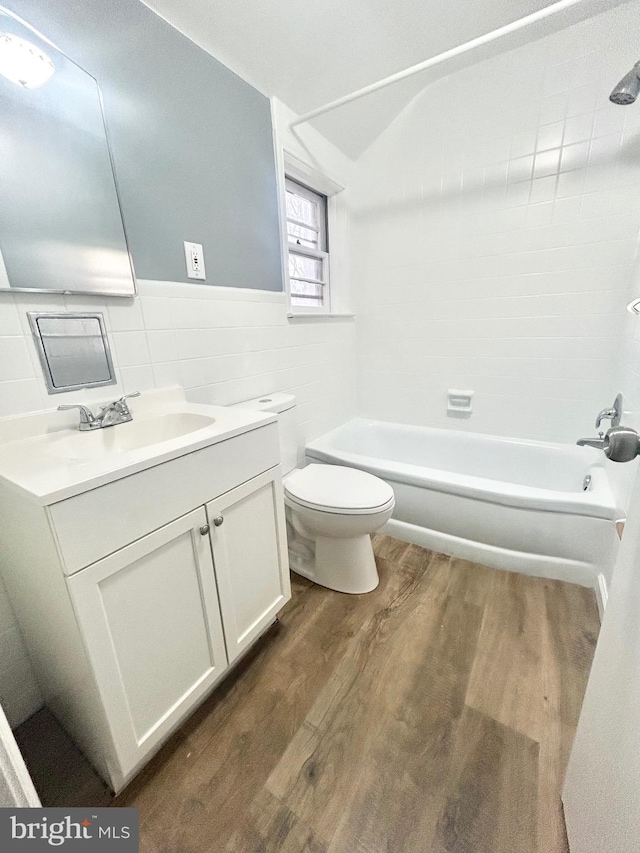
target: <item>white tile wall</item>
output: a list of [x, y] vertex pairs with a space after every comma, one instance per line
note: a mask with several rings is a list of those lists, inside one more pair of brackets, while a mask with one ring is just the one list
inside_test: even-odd
[[[627, 312], [623, 318], [617, 388], [624, 394], [624, 409], [623, 424], [640, 431], [640, 316], [631, 314]], [[616, 471], [626, 495], [630, 497], [634, 480], [639, 467], [637, 462], [616, 467], [621, 471]], [[640, 264], [637, 263], [632, 276], [630, 299], [640, 297]]]
[[[140, 281], [138, 299], [46, 296], [0, 293], [0, 417], [53, 408], [61, 402], [106, 400], [120, 393], [179, 384], [186, 389], [190, 400], [224, 405], [270, 392], [289, 390], [297, 395], [300, 443], [340, 423], [355, 412], [355, 326], [353, 321], [310, 322], [288, 320], [284, 294], [167, 282]], [[47, 393], [26, 316], [29, 310], [61, 310], [103, 311], [119, 385], [52, 396]]]
[[[300, 456], [305, 442], [355, 415], [355, 327], [353, 321], [309, 322], [287, 320], [285, 299], [282, 294], [196, 285], [141, 281], [139, 298], [132, 300], [0, 293], [0, 416], [54, 408], [61, 402], [114, 399], [120, 393], [174, 385], [184, 386], [191, 401], [225, 405], [280, 390], [297, 394], [297, 426]], [[47, 394], [26, 316], [28, 310], [59, 310], [63, 309], [103, 311], [113, 354], [119, 385], [53, 396]], [[41, 701], [18, 629], [4, 591], [0, 585], [0, 701], [14, 726], [40, 707]]]
[[[424, 90], [359, 160], [349, 195], [356, 217], [355, 269], [358, 316], [360, 412], [369, 417], [548, 440], [573, 441], [580, 435], [593, 433], [594, 415], [615, 396], [622, 333], [640, 227], [640, 104], [623, 109], [608, 102], [609, 91], [638, 58], [637, 25], [640, 3], [633, 2], [598, 17], [450, 76]], [[475, 389], [474, 414], [466, 421], [446, 416], [447, 388]], [[628, 364], [639, 364], [640, 334], [628, 343]], [[632, 403], [640, 411], [639, 392]], [[634, 378], [640, 393], [640, 374]]]

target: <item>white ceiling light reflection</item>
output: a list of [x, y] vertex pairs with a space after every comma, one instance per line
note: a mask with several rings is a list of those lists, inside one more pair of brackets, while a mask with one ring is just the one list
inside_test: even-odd
[[55, 66], [49, 57], [41, 50], [33, 44], [12, 34], [0, 33], [0, 74], [12, 82], [30, 89], [44, 85], [51, 77], [55, 70]]
[[31, 240], [23, 245], [22, 251], [29, 251], [31, 268], [40, 280], [60, 282], [64, 279], [68, 283], [69, 293], [76, 292], [98, 293], [105, 295], [126, 292], [127, 286], [131, 291], [131, 261], [128, 253], [125, 249], [99, 247], [55, 240]]

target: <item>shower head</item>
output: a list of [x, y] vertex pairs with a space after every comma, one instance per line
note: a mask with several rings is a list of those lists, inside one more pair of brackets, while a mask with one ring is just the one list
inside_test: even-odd
[[609, 97], [610, 101], [618, 105], [628, 105], [634, 103], [640, 93], [640, 60], [633, 67], [622, 79], [617, 85], [611, 93]]

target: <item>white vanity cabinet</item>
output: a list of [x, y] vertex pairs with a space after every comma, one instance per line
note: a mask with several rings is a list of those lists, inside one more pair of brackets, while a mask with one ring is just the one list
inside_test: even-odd
[[236, 416], [256, 421], [256, 427], [129, 474], [123, 473], [57, 501], [8, 487], [0, 472], [0, 566], [46, 702], [115, 791], [120, 791], [249, 646], [266, 630], [290, 596], [290, 588], [277, 426], [273, 418], [247, 412]]
[[283, 498], [279, 468], [271, 469], [244, 483], [195, 510], [167, 524], [67, 578], [68, 587], [108, 721], [122, 777], [127, 779], [215, 684], [234, 661], [264, 632], [290, 597]]
[[112, 734], [122, 774], [126, 778], [207, 692], [228, 667], [205, 512], [202, 507], [178, 519], [70, 577], [67, 583]]
[[284, 502], [280, 476], [270, 471], [208, 503], [207, 507], [228, 659], [231, 664], [265, 629], [290, 597]]

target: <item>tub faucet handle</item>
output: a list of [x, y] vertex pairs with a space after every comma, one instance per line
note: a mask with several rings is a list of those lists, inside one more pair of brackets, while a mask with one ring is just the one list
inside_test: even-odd
[[613, 421], [616, 416], [616, 410], [613, 408], [606, 408], [601, 410], [597, 416], [595, 423], [596, 428], [600, 427], [603, 420], [607, 419]]
[[596, 430], [600, 427], [603, 420], [611, 420], [611, 427], [618, 427], [620, 424], [623, 405], [623, 399], [621, 394], [619, 393], [616, 397], [612, 406], [601, 410], [597, 416], [595, 423]]

